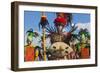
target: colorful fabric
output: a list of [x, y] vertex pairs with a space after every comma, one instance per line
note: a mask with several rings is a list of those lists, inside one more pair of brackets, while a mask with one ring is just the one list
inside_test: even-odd
[[62, 26], [66, 25], [67, 21], [66, 19], [61, 17], [57, 17], [54, 21], [55, 25], [64, 25]]
[[25, 61], [34, 61], [34, 48], [32, 46], [29, 46], [25, 47]]

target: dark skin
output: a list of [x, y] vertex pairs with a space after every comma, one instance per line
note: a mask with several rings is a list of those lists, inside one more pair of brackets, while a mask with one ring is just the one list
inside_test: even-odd
[[49, 25], [49, 23], [47, 19], [45, 18], [46, 19], [42, 18], [41, 19], [39, 25], [39, 29], [41, 25], [42, 28], [45, 28], [46, 25]]
[[35, 51], [38, 50], [39, 52], [39, 54], [38, 55], [41, 60], [43, 60], [43, 53], [41, 52], [42, 48], [38, 46], [35, 47]]

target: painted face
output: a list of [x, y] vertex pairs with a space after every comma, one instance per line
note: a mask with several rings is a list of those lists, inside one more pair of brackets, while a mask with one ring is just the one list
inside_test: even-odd
[[53, 44], [50, 48], [51, 49], [54, 51], [53, 54], [55, 56], [60, 57], [64, 57], [66, 55], [71, 54], [69, 53], [73, 52], [73, 50], [70, 46], [65, 43], [61, 42], [57, 42]]

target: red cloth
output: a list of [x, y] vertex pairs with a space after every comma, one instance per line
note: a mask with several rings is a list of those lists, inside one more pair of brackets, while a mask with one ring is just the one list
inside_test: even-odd
[[66, 25], [67, 21], [66, 19], [61, 17], [57, 17], [54, 21], [55, 25], [60, 25], [58, 24], [65, 25]]
[[81, 48], [81, 57], [82, 59], [86, 59], [89, 58], [89, 48]]
[[34, 48], [30, 46], [27, 46], [25, 49], [25, 61], [34, 61]]

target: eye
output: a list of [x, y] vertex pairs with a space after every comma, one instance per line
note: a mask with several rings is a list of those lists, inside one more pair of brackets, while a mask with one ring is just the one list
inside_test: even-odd
[[65, 51], [65, 53], [68, 53], [68, 51]]
[[55, 48], [57, 47], [53, 46], [54, 49], [57, 49]]
[[68, 47], [64, 48], [67, 49], [68, 49]]

